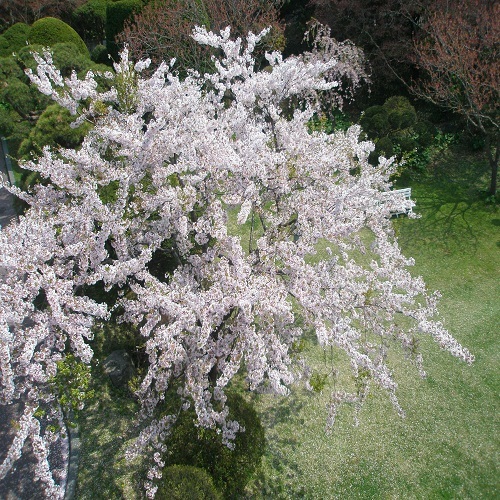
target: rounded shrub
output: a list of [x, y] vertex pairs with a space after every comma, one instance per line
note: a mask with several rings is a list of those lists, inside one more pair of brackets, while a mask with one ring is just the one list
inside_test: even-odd
[[73, 12], [72, 19], [72, 24], [84, 40], [102, 43], [105, 38], [106, 14], [107, 5], [111, 0], [89, 0], [79, 7]]
[[4, 39], [8, 42], [10, 52], [16, 51], [25, 46], [26, 46], [29, 34], [31, 29], [30, 26], [24, 23], [15, 23], [4, 32], [3, 35]]
[[403, 96], [393, 96], [386, 100], [383, 107], [388, 111], [388, 120], [392, 130], [401, 130], [406, 129], [414, 125], [417, 121], [417, 116], [416, 111], [407, 98]]
[[222, 443], [220, 434], [214, 429], [206, 429], [195, 425], [196, 418], [194, 410], [190, 410], [181, 415], [169, 440], [168, 452], [165, 457], [166, 463], [171, 465], [175, 464], [190, 465], [202, 468], [210, 473], [218, 490], [223, 493], [225, 498], [237, 498], [241, 496], [247, 483], [260, 464], [262, 456], [265, 450], [265, 435], [259, 416], [251, 404], [238, 394], [228, 394], [229, 419], [237, 421], [245, 428], [245, 432], [239, 432], [234, 441], [234, 449], [230, 449]]
[[21, 80], [25, 79], [25, 75], [22, 69], [17, 63], [13, 57], [4, 57], [0, 59], [0, 86], [4, 86], [3, 82], [10, 78], [17, 78]]
[[75, 71], [78, 73], [87, 71], [92, 64], [89, 54], [82, 54], [74, 43], [68, 42], [64, 42], [62, 43], [57, 43], [52, 47], [53, 59], [55, 65], [60, 71], [63, 76], [70, 76], [71, 72]]
[[88, 50], [84, 42], [77, 32], [67, 24], [57, 18], [47, 17], [38, 20], [32, 25], [29, 37], [30, 44], [38, 44], [47, 47], [47, 46], [51, 47], [58, 43], [67, 42], [73, 43], [78, 49], [80, 53], [89, 56]]
[[4, 83], [3, 88], [0, 89], [0, 100], [13, 108], [20, 114], [26, 116], [35, 111], [36, 102], [34, 98], [34, 93], [32, 88], [18, 78], [9, 78]]
[[10, 56], [11, 54], [9, 47], [9, 43], [8, 42], [3, 35], [0, 35], [0, 57], [4, 58]]
[[90, 56], [92, 60], [93, 61], [98, 64], [104, 64], [108, 65], [110, 64], [110, 60], [108, 56], [108, 50], [106, 46], [101, 44], [98, 44], [91, 52], [91, 56]]
[[388, 120], [388, 114], [386, 109], [382, 106], [376, 105], [378, 106], [373, 106], [367, 109], [361, 118], [360, 123], [364, 131], [372, 138], [383, 136], [387, 134], [390, 130], [390, 126]]
[[378, 155], [382, 154], [386, 157], [391, 157], [394, 153], [394, 146], [392, 141], [389, 137], [385, 136], [387, 137], [383, 137], [376, 142], [376, 149], [375, 151]]
[[32, 154], [39, 155], [44, 146], [74, 148], [80, 145], [89, 129], [90, 125], [85, 123], [76, 128], [72, 128], [70, 125], [75, 119], [68, 110], [57, 104], [52, 104], [45, 109], [38, 120], [35, 126], [31, 131], [29, 137], [21, 143], [18, 154], [23, 157], [28, 157]]
[[222, 498], [216, 488], [210, 475], [203, 469], [186, 465], [174, 465], [165, 468], [155, 498], [159, 500], [218, 500]]
[[125, 21], [130, 18], [136, 13], [140, 12], [143, 6], [143, 2], [140, 0], [121, 0], [108, 3], [106, 7], [106, 23], [105, 27], [106, 37], [106, 45], [111, 55], [116, 59], [118, 52], [118, 47], [115, 42], [115, 39], [118, 34], [123, 31]]

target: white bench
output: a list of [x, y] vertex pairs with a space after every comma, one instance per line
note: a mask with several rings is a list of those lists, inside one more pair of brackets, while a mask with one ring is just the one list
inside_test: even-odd
[[[411, 188], [405, 188], [401, 189], [398, 189], [386, 192], [387, 198], [392, 197], [395, 195], [402, 195], [407, 200], [411, 200]], [[410, 208], [399, 210], [391, 210], [391, 215], [396, 216], [396, 217], [402, 214], [409, 215], [407, 214], [413, 213], [411, 206]]]

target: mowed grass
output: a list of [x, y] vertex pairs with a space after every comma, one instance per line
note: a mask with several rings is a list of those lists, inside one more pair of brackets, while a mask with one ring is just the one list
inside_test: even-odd
[[[250, 498], [369, 499], [500, 498], [499, 449], [499, 422], [500, 244], [500, 212], [482, 202], [477, 189], [482, 182], [474, 157], [457, 161], [458, 154], [439, 166], [438, 175], [425, 180], [400, 183], [401, 188], [411, 185], [421, 219], [413, 220], [402, 217], [393, 221], [404, 253], [415, 257], [414, 273], [424, 276], [430, 290], [439, 289], [443, 295], [439, 308], [442, 319], [451, 333], [477, 356], [475, 363], [469, 366], [441, 350], [430, 340], [422, 345], [428, 378], [421, 380], [415, 368], [397, 360], [393, 361], [394, 372], [399, 382], [398, 398], [406, 412], [406, 418], [400, 418], [382, 392], [372, 395], [359, 413], [359, 426], [354, 426], [353, 409], [346, 406], [340, 411], [332, 434], [325, 433], [326, 409], [333, 386], [332, 381], [319, 395], [299, 389], [288, 399], [261, 395], [254, 398], [263, 419], [267, 434], [268, 446], [261, 471], [249, 488]], [[320, 372], [329, 372], [332, 358], [313, 346], [308, 353], [311, 364]], [[346, 363], [334, 357], [332, 363], [341, 367]]]
[[[345, 405], [340, 411], [332, 434], [325, 433], [328, 401], [335, 384], [331, 378], [321, 393], [313, 393], [297, 386], [287, 398], [245, 393], [256, 405], [265, 426], [268, 447], [260, 471], [248, 486], [247, 498], [262, 499], [453, 499], [457, 498], [490, 499], [500, 497], [499, 464], [499, 398], [500, 254], [500, 211], [480, 200], [477, 187], [486, 185], [473, 159], [457, 154], [439, 166], [438, 175], [419, 181], [401, 181], [400, 187], [411, 186], [421, 218], [413, 221], [403, 217], [393, 220], [403, 251], [416, 259], [414, 273], [424, 276], [430, 290], [439, 289], [443, 296], [440, 305], [441, 318], [455, 337], [475, 354], [476, 362], [471, 367], [441, 350], [430, 340], [422, 345], [428, 378], [420, 379], [416, 369], [401, 359], [394, 359], [392, 365], [399, 384], [398, 396], [407, 418], [398, 416], [384, 393], [374, 391], [359, 414], [359, 426], [354, 426], [354, 408]], [[141, 498], [142, 465], [125, 462], [124, 453], [136, 431], [133, 422], [137, 408], [133, 401], [102, 383], [100, 397], [88, 410], [80, 423], [82, 446], [76, 498]], [[311, 342], [307, 353], [311, 366], [322, 375], [347, 362], [337, 354], [325, 353]], [[236, 211], [230, 211], [230, 231], [243, 233], [244, 243], [248, 245], [249, 221], [243, 227], [235, 225]], [[338, 385], [350, 383], [349, 374], [339, 374]]]

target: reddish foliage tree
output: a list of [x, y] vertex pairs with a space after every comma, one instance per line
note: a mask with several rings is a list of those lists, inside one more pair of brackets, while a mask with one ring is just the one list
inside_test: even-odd
[[232, 37], [244, 36], [250, 31], [257, 33], [269, 26], [274, 27], [263, 42], [263, 49], [275, 48], [282, 49], [284, 44], [283, 27], [279, 22], [277, 10], [273, 2], [265, 2], [258, 0], [159, 0], [149, 3], [134, 19], [127, 23], [124, 30], [118, 38], [119, 43], [127, 43], [134, 58], [142, 58], [149, 57], [156, 64], [175, 57], [177, 61], [177, 67], [181, 69], [189, 68], [203, 68], [209, 57], [209, 48], [200, 46], [192, 39], [192, 30], [195, 25], [205, 26], [216, 33], [230, 24]]
[[71, 12], [82, 4], [87, 0], [3, 0], [0, 3], [0, 26], [9, 26], [17, 22], [23, 22], [27, 24], [31, 24], [38, 19], [49, 16], [60, 18], [67, 22], [70, 18]]
[[491, 170], [489, 193], [495, 196], [497, 189], [498, 166], [500, 154], [500, 3], [481, 0], [457, 0], [438, 3], [429, 13], [422, 27], [422, 34], [415, 42], [415, 61], [425, 74], [426, 78], [419, 81], [413, 88], [416, 94], [437, 105], [462, 115], [485, 139], [486, 149]]
[[349, 39], [357, 46], [362, 48], [371, 67], [372, 75], [372, 94], [378, 100], [383, 100], [390, 95], [399, 94], [404, 80], [410, 79], [414, 69], [413, 61], [408, 56], [412, 53], [413, 41], [413, 36], [418, 27], [418, 22], [422, 13], [434, 1], [430, 0], [418, 0], [411, 2], [406, 2], [402, 0], [310, 0], [314, 8], [314, 17], [331, 28], [333, 37], [340, 41]]

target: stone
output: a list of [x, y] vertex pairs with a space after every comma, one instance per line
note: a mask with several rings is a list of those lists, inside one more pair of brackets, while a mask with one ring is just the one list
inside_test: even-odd
[[129, 354], [124, 350], [115, 350], [103, 361], [103, 372], [109, 376], [114, 386], [118, 388], [126, 388], [127, 384], [134, 374], [135, 370]]

